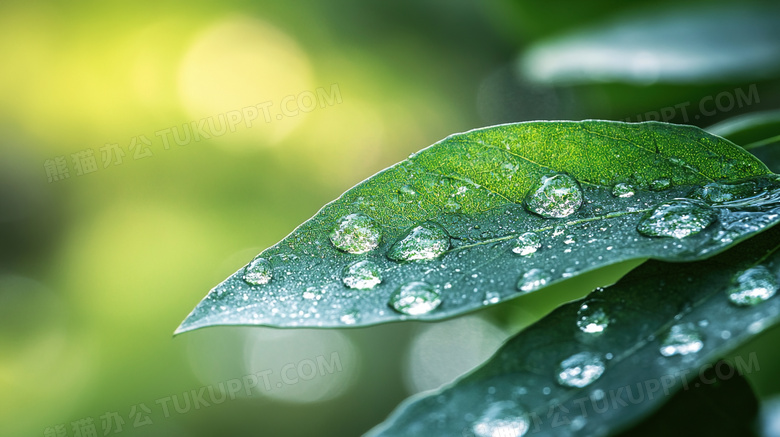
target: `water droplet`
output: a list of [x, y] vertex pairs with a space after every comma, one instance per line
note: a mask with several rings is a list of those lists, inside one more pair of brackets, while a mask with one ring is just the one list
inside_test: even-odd
[[304, 299], [311, 300], [320, 300], [324, 294], [324, 290], [321, 289], [317, 287], [307, 287], [302, 296]]
[[391, 259], [397, 261], [426, 260], [436, 259], [450, 248], [450, 240], [446, 231], [438, 224], [431, 221], [427, 221], [410, 230], [407, 234], [393, 245], [389, 250], [387, 256]]
[[260, 285], [267, 284], [272, 278], [273, 274], [270, 262], [264, 258], [256, 257], [244, 268], [243, 280], [252, 285]]
[[572, 214], [582, 205], [583, 199], [583, 193], [577, 181], [570, 176], [565, 174], [557, 174], [555, 175], [542, 177], [541, 181], [529, 191], [525, 198], [524, 205], [529, 211], [546, 218], [561, 218], [566, 217]]
[[651, 182], [649, 186], [650, 190], [655, 191], [662, 191], [666, 190], [670, 188], [672, 184], [670, 180], [665, 178], [659, 178]]
[[703, 348], [703, 343], [701, 335], [693, 323], [683, 323], [671, 327], [660, 348], [660, 352], [663, 356], [684, 355], [697, 352]]
[[634, 189], [631, 185], [624, 183], [618, 183], [613, 187], [612, 191], [612, 195], [616, 197], [625, 198], [632, 197], [635, 193]]
[[361, 213], [353, 213], [345, 216], [341, 218], [335, 228], [330, 232], [329, 237], [333, 245], [340, 250], [354, 254], [361, 254], [376, 249], [380, 243], [381, 237], [381, 231], [379, 225], [372, 219], [366, 215]]
[[763, 191], [754, 180], [740, 183], [722, 183], [716, 182], [708, 184], [702, 187], [696, 187], [690, 195], [690, 197], [712, 203], [721, 203], [728, 202], [754, 196]]
[[500, 293], [496, 291], [487, 291], [484, 296], [483, 303], [485, 305], [498, 303], [500, 300]]
[[564, 240], [564, 244], [568, 245], [575, 244], [576, 242], [576, 240], [573, 235], [567, 235]]
[[359, 318], [360, 318], [358, 310], [354, 310], [350, 312], [341, 316], [340, 319], [341, 322], [348, 325], [352, 325], [356, 324]]
[[458, 212], [463, 207], [453, 199], [449, 199], [445, 202], [444, 206], [444, 210], [449, 213], [453, 213]]
[[599, 355], [589, 352], [582, 352], [571, 356], [561, 362], [558, 369], [557, 378], [558, 383], [564, 386], [581, 388], [590, 384], [599, 378], [605, 372], [605, 365]]
[[590, 301], [592, 302], [583, 303], [577, 313], [577, 327], [583, 332], [593, 334], [601, 334], [608, 326], [611, 321], [606, 312], [603, 304], [596, 301]]
[[523, 256], [529, 256], [535, 253], [542, 245], [540, 236], [533, 232], [527, 232], [520, 235], [516, 241], [512, 251], [516, 254]]
[[552, 278], [549, 274], [542, 270], [534, 268], [526, 272], [519, 281], [517, 285], [517, 288], [525, 292], [533, 291], [542, 287]]
[[641, 234], [648, 236], [683, 238], [698, 233], [714, 222], [718, 218], [715, 210], [705, 203], [697, 200], [681, 199], [675, 199], [658, 206], [644, 217], [638, 224], [637, 229]]
[[398, 288], [391, 296], [389, 304], [392, 308], [401, 313], [409, 315], [419, 315], [428, 313], [438, 307], [441, 303], [441, 298], [439, 293], [428, 283], [419, 281], [407, 283]]
[[745, 271], [735, 278], [734, 284], [727, 291], [729, 300], [733, 303], [740, 306], [751, 306], [765, 301], [775, 295], [780, 286], [775, 275], [764, 266], [756, 266]]
[[355, 289], [366, 290], [373, 288], [382, 281], [380, 270], [377, 264], [371, 261], [365, 260], [361, 260], [348, 265], [343, 272], [342, 282], [349, 288]]
[[398, 191], [400, 201], [404, 203], [410, 203], [414, 201], [418, 194], [411, 186], [407, 185], [403, 185]]
[[491, 404], [478, 420], [473, 423], [472, 430], [476, 437], [521, 437], [526, 434], [530, 427], [530, 422], [526, 412], [516, 403], [512, 401], [499, 401]]

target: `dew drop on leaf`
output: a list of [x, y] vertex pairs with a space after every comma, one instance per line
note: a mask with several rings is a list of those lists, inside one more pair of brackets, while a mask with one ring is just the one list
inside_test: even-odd
[[308, 287], [301, 296], [307, 300], [320, 300], [325, 292], [321, 288], [315, 287]]
[[243, 276], [243, 280], [249, 284], [254, 285], [261, 285], [269, 283], [273, 276], [272, 268], [270, 262], [264, 258], [256, 257], [245, 268]]
[[329, 235], [330, 240], [337, 249], [354, 254], [360, 254], [368, 252], [377, 248], [381, 239], [381, 231], [378, 224], [372, 219], [366, 215], [361, 213], [355, 213], [344, 216], [340, 219]]
[[563, 386], [581, 388], [590, 384], [599, 378], [605, 372], [605, 365], [599, 355], [589, 352], [582, 352], [571, 356], [560, 363], [556, 377], [559, 384]]
[[472, 431], [476, 437], [521, 437], [526, 434], [530, 427], [530, 421], [525, 411], [513, 401], [500, 401], [491, 404], [483, 414], [472, 424]]
[[729, 301], [738, 306], [752, 306], [765, 301], [774, 296], [780, 286], [775, 275], [764, 266], [757, 266], [746, 270], [736, 277], [734, 283], [727, 291]]
[[518, 281], [517, 288], [522, 291], [527, 292], [533, 291], [544, 286], [551, 278], [551, 276], [543, 270], [534, 268], [526, 272]]
[[342, 281], [346, 287], [354, 289], [367, 290], [373, 288], [382, 281], [380, 270], [376, 263], [366, 260], [361, 260], [348, 265], [343, 272]]
[[431, 221], [427, 221], [407, 231], [409, 232], [393, 245], [389, 250], [387, 255], [391, 260], [398, 261], [429, 260], [437, 258], [449, 249], [450, 245], [450, 238], [446, 231], [437, 223]]
[[485, 305], [498, 303], [500, 301], [500, 297], [501, 297], [499, 292], [491, 290], [486, 292], [483, 300], [483, 304]]
[[651, 191], [662, 191], [666, 190], [670, 188], [672, 184], [670, 180], [665, 178], [661, 178], [654, 180], [650, 183], [649, 187]]
[[625, 198], [632, 197], [635, 193], [634, 189], [631, 185], [624, 183], [618, 183], [613, 187], [612, 191], [612, 195], [616, 197]]
[[642, 235], [658, 237], [671, 237], [679, 239], [698, 233], [717, 220], [717, 212], [711, 207], [705, 203], [697, 200], [681, 199], [676, 199], [659, 205], [640, 220], [637, 229]]
[[582, 205], [584, 196], [582, 191], [577, 181], [570, 176], [565, 174], [557, 174], [552, 176], [546, 176], [542, 177], [540, 182], [532, 188], [526, 196], [524, 202], [524, 206], [531, 212], [546, 218], [561, 218], [566, 217], [572, 214]]
[[429, 283], [418, 281], [406, 283], [402, 285], [391, 295], [389, 303], [391, 307], [402, 314], [411, 315], [419, 315], [429, 313], [441, 304], [441, 298], [439, 293]]
[[513, 253], [523, 256], [529, 256], [535, 253], [542, 245], [540, 236], [533, 232], [527, 232], [520, 235], [512, 248]]
[[356, 324], [359, 319], [359, 312], [355, 310], [354, 311], [350, 311], [350, 312], [341, 316], [340, 319], [341, 322], [347, 325], [352, 325]]
[[703, 341], [700, 333], [693, 323], [685, 323], [672, 326], [663, 341], [659, 352], [664, 356], [685, 355], [697, 352], [703, 348]]
[[597, 301], [592, 301], [590, 302], [583, 303], [577, 313], [577, 327], [583, 332], [591, 334], [601, 334], [608, 326], [610, 322], [610, 318], [608, 316], [603, 304]]

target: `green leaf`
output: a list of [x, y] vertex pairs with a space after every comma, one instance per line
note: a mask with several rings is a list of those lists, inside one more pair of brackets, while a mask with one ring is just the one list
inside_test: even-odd
[[[780, 321], [780, 297], [772, 297], [777, 289], [780, 269], [780, 228], [773, 229], [709, 260], [687, 263], [647, 262], [608, 288], [596, 290], [585, 298], [562, 306], [509, 340], [485, 365], [440, 391], [407, 400], [370, 436], [485, 435], [522, 435], [524, 430], [530, 435], [609, 435], [627, 429], [665, 404], [675, 392], [690, 388], [697, 375], [704, 375], [721, 356], [742, 375], [759, 369], [757, 356], [728, 358], [727, 353]], [[715, 367], [716, 374], [732, 376], [727, 367]]]
[[739, 373], [741, 369], [732, 367], [727, 361], [720, 361], [711, 367], [707, 367], [694, 380], [689, 381], [687, 389], [678, 391], [657, 411], [632, 428], [620, 433], [622, 437], [655, 437], [661, 435], [665, 437], [686, 437], [697, 435], [751, 436], [756, 435], [754, 429], [759, 410], [759, 403], [747, 379]]
[[523, 75], [538, 82], [571, 84], [613, 82], [644, 84], [659, 82], [700, 84], [705, 83], [722, 83], [731, 80], [747, 80], [768, 77], [780, 69], [780, 57], [776, 56], [780, 48], [780, 28], [776, 24], [780, 16], [780, 7], [766, 3], [758, 5], [747, 3], [736, 4], [691, 5], [673, 8], [638, 9], [533, 45], [521, 56], [520, 65]]
[[[572, 276], [621, 261], [650, 257], [681, 262], [710, 256], [778, 221], [778, 215], [766, 212], [776, 206], [780, 184], [761, 162], [738, 146], [693, 127], [653, 122], [635, 124], [600, 121], [576, 122], [532, 122], [496, 126], [453, 135], [362, 182], [325, 207], [281, 241], [213, 289], [180, 326], [177, 333], [212, 325], [267, 325], [285, 327], [326, 327], [367, 325], [405, 319], [433, 320], [456, 315], [550, 285]], [[753, 179], [730, 185], [725, 184], [745, 178]], [[698, 199], [674, 200], [685, 196]]]

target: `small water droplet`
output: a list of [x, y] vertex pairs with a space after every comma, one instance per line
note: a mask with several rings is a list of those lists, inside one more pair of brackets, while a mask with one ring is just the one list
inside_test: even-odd
[[601, 334], [608, 326], [611, 320], [608, 316], [604, 306], [601, 302], [594, 301], [583, 303], [577, 313], [577, 327], [583, 332], [591, 334]]
[[540, 236], [533, 232], [527, 232], [520, 235], [516, 241], [512, 250], [513, 253], [523, 256], [530, 256], [539, 250], [542, 245]]
[[525, 292], [533, 291], [542, 287], [552, 278], [549, 274], [542, 270], [534, 268], [526, 272], [518, 282], [517, 288]]
[[356, 324], [359, 318], [359, 312], [355, 310], [341, 316], [340, 319], [341, 322], [347, 325], [352, 325]]
[[775, 275], [764, 266], [758, 266], [748, 269], [735, 278], [734, 282], [731, 287], [727, 290], [729, 300], [734, 304], [740, 306], [750, 306], [758, 304], [767, 300], [776, 294], [779, 287], [778, 281]]
[[567, 235], [564, 240], [564, 244], [568, 245], [575, 244], [576, 242], [576, 240], [573, 235]]
[[399, 200], [403, 203], [410, 203], [414, 201], [418, 194], [410, 185], [404, 185], [398, 189], [399, 196]]
[[499, 292], [490, 290], [492, 291], [486, 291], [483, 301], [484, 306], [485, 305], [498, 303], [500, 301], [500, 297], [501, 297]]
[[516, 403], [512, 401], [501, 401], [492, 403], [480, 417], [472, 426], [472, 430], [476, 437], [521, 437], [526, 434], [530, 427], [530, 421], [525, 411]]
[[546, 218], [561, 218], [566, 217], [574, 213], [582, 204], [584, 196], [578, 182], [570, 176], [565, 174], [557, 174], [552, 176], [546, 176], [542, 177], [540, 182], [529, 191], [524, 200], [524, 205], [529, 211]]
[[449, 213], [455, 213], [462, 209], [462, 207], [459, 203], [452, 199], [448, 199], [445, 203], [444, 206], [444, 210]]
[[450, 238], [446, 231], [437, 223], [431, 221], [427, 221], [407, 231], [409, 232], [393, 245], [389, 250], [387, 254], [388, 258], [395, 261], [428, 260], [434, 259], [438, 257], [448, 250], [450, 246]]
[[376, 249], [380, 243], [381, 237], [381, 231], [379, 225], [372, 219], [366, 215], [361, 213], [354, 213], [342, 217], [329, 235], [330, 240], [335, 247], [343, 251], [354, 254], [361, 254]]
[[401, 313], [409, 315], [419, 315], [429, 313], [441, 304], [441, 298], [439, 293], [429, 284], [425, 282], [418, 281], [405, 284], [401, 286], [391, 295], [389, 304], [392, 308]]
[[324, 290], [321, 289], [317, 287], [307, 287], [302, 296], [304, 299], [311, 300], [320, 300], [324, 294]]
[[625, 183], [619, 183], [613, 186], [612, 193], [613, 196], [622, 198], [626, 198], [634, 196], [635, 192], [634, 188], [630, 185]]
[[700, 333], [693, 323], [685, 323], [672, 326], [663, 341], [659, 352], [664, 356], [685, 355], [698, 352], [703, 348], [703, 341]]
[[650, 183], [649, 187], [651, 191], [662, 191], [666, 190], [670, 188], [672, 184], [670, 180], [666, 178], [661, 178], [654, 180]]
[[644, 217], [638, 224], [637, 229], [640, 233], [647, 236], [683, 238], [698, 233], [717, 220], [717, 214], [715, 210], [705, 203], [697, 200], [681, 199], [675, 199], [658, 206]]
[[355, 289], [366, 290], [373, 288], [382, 281], [380, 270], [377, 264], [371, 261], [365, 260], [361, 260], [348, 265], [343, 272], [342, 282], [349, 288]]
[[272, 268], [270, 262], [264, 258], [256, 257], [244, 268], [243, 280], [252, 285], [260, 285], [267, 284], [272, 279], [273, 275]]
[[581, 388], [590, 384], [599, 378], [605, 372], [605, 365], [600, 356], [594, 353], [588, 352], [582, 352], [571, 356], [560, 363], [556, 377], [559, 384], [564, 386]]

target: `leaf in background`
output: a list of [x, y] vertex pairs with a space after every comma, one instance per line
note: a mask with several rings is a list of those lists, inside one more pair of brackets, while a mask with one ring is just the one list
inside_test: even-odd
[[642, 421], [637, 425], [619, 434], [622, 437], [656, 437], [660, 435], [667, 437], [687, 437], [697, 435], [716, 436], [720, 435], [733, 436], [755, 436], [754, 426], [759, 410], [759, 403], [747, 379], [739, 373], [742, 369], [732, 367], [727, 361], [720, 361], [711, 367], [706, 368], [693, 380], [689, 381], [687, 389], [678, 391], [656, 412]]
[[[495, 303], [616, 262], [650, 257], [682, 261], [710, 256], [780, 220], [773, 210], [780, 195], [780, 184], [759, 160], [731, 143], [695, 128], [654, 122], [634, 124], [588, 120], [584, 122], [531, 122], [490, 127], [452, 136], [371, 177], [326, 206], [281, 241], [213, 289], [180, 326], [177, 333], [212, 325], [332, 326], [354, 326], [408, 319], [441, 319]], [[754, 179], [730, 185], [724, 183], [744, 178]], [[674, 200], [686, 196], [700, 199]]]
[[748, 150], [759, 158], [773, 171], [780, 171], [780, 149], [776, 146], [780, 145], [780, 109], [743, 114], [723, 121], [704, 129], [709, 133], [726, 138]]
[[533, 80], [548, 83], [586, 83], [614, 81], [643, 84], [657, 82], [687, 83], [718, 82], [734, 79], [750, 80], [770, 76], [780, 68], [780, 9], [776, 5], [743, 3], [730, 5], [724, 4], [635, 11], [572, 33], [540, 42], [530, 47], [521, 57], [520, 64], [523, 75]]
[[[407, 400], [385, 422], [369, 434], [375, 436], [455, 435], [460, 436], [525, 435], [609, 435], [624, 430], [660, 408], [676, 392], [687, 387], [721, 357], [780, 321], [780, 298], [775, 297], [780, 269], [780, 228], [773, 229], [709, 260], [690, 263], [647, 262], [608, 288], [596, 290], [585, 298], [560, 307], [510, 340], [482, 367], [439, 391]], [[730, 361], [742, 375], [759, 369], [758, 357], [754, 355], [747, 359], [735, 358]], [[715, 368], [716, 373], [723, 375], [727, 368]]]

